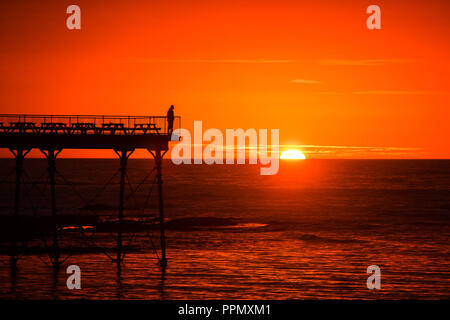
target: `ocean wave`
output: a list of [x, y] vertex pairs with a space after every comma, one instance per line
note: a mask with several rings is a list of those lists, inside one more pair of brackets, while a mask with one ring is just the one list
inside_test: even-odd
[[342, 243], [361, 243], [365, 242], [364, 240], [354, 239], [345, 239], [331, 238], [318, 236], [314, 234], [304, 234], [299, 237], [299, 240], [315, 242], [323, 242]]

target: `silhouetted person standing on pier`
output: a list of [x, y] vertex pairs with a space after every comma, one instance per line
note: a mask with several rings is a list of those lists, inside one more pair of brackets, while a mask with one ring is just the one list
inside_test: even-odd
[[173, 131], [174, 113], [174, 107], [175, 106], [171, 105], [167, 113], [168, 129], [168, 133], [171, 135]]

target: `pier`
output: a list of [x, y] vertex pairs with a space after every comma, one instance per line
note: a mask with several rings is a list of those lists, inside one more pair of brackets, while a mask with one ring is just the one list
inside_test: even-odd
[[[20, 210], [22, 200], [21, 191], [24, 167], [24, 160], [31, 150], [35, 149], [40, 150], [47, 160], [47, 168], [50, 193], [50, 200], [51, 216], [48, 220], [49, 227], [52, 231], [52, 245], [48, 249], [48, 256], [55, 271], [59, 268], [62, 262], [59, 241], [59, 231], [55, 176], [57, 169], [57, 158], [63, 149], [105, 149], [114, 150], [119, 159], [120, 173], [118, 208], [118, 222], [115, 260], [119, 273], [125, 254], [125, 249], [123, 243], [123, 227], [125, 199], [125, 185], [128, 160], [136, 149], [146, 149], [155, 161], [156, 180], [158, 193], [158, 205], [160, 241], [160, 253], [158, 257], [159, 265], [163, 271], [167, 266], [164, 218], [162, 160], [168, 149], [172, 136], [168, 128], [167, 118], [163, 116], [144, 116], [68, 115], [17, 115], [5, 114], [0, 116], [0, 148], [9, 149], [15, 159], [15, 186], [12, 216], [10, 220], [9, 253], [9, 263], [13, 268], [17, 265], [20, 255], [17, 236], [18, 232], [21, 227]], [[174, 129], [181, 128], [181, 118], [175, 116]]]

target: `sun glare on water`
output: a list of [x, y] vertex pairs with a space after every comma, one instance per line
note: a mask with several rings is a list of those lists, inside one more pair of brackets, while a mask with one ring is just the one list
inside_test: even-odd
[[281, 153], [280, 159], [293, 160], [302, 160], [306, 159], [305, 155], [300, 151], [298, 150], [286, 150]]

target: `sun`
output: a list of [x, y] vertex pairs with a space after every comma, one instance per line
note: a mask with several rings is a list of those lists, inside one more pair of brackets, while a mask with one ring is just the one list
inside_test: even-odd
[[280, 159], [299, 160], [303, 160], [307, 158], [305, 156], [301, 151], [292, 149], [291, 150], [287, 150], [282, 152], [280, 158]]

